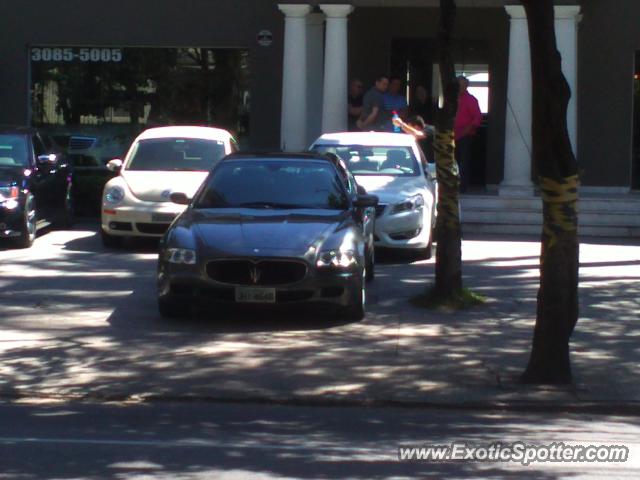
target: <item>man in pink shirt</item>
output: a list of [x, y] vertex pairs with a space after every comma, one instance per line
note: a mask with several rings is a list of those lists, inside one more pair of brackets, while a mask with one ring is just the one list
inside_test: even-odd
[[471, 160], [473, 139], [482, 121], [482, 116], [477, 99], [467, 91], [469, 82], [463, 75], [458, 78], [459, 87], [458, 106], [454, 128], [456, 147], [456, 157], [460, 172], [461, 181], [460, 188], [461, 192], [466, 191], [470, 183], [471, 167]]

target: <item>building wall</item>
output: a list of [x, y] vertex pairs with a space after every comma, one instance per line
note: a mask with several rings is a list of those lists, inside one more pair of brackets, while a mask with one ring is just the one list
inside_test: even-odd
[[[0, 51], [0, 123], [27, 123], [29, 119], [28, 109], [29, 95], [29, 66], [28, 49], [30, 45], [63, 45], [176, 47], [180, 46], [233, 47], [250, 49], [252, 79], [251, 84], [251, 136], [255, 148], [276, 148], [279, 144], [279, 124], [280, 110], [282, 67], [283, 17], [275, 2], [260, 0], [225, 1], [189, 0], [182, 2], [167, 0], [112, 0], [108, 2], [100, 0], [66, 0], [62, 2], [47, 0], [3, 0], [0, 29], [3, 33]], [[270, 47], [262, 47], [257, 44], [256, 35], [262, 29], [272, 30], [274, 41]]]
[[640, 48], [640, 3], [636, 0], [591, 0], [582, 4], [583, 18], [579, 28], [579, 52], [578, 105], [579, 125], [578, 158], [582, 172], [582, 181], [584, 185], [629, 187], [631, 180], [632, 140], [633, 124], [633, 81], [635, 54]]

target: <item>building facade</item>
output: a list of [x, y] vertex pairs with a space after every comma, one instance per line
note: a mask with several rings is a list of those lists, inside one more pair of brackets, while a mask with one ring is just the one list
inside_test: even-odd
[[[4, 33], [0, 48], [0, 123], [38, 125], [62, 136], [98, 138], [103, 147], [99, 160], [118, 154], [134, 134], [147, 126], [171, 123], [216, 124], [233, 130], [247, 146], [257, 149], [304, 149], [320, 132], [346, 129], [346, 101], [348, 80], [359, 77], [367, 87], [381, 71], [399, 76], [407, 83], [407, 99], [412, 103], [416, 86], [423, 86], [437, 99], [439, 93], [436, 36], [439, 12], [437, 0], [272, 1], [268, 0], [147, 0], [102, 2], [97, 0], [54, 2], [46, 0], [4, 0], [0, 28]], [[634, 0], [585, 0], [556, 2], [556, 30], [564, 71], [573, 91], [568, 121], [584, 188], [596, 191], [621, 193], [640, 188], [638, 95], [640, 74], [640, 3]], [[458, 70], [474, 79], [475, 92], [481, 97], [487, 119], [477, 143], [474, 183], [507, 195], [525, 195], [534, 191], [530, 151], [530, 69], [526, 20], [519, 2], [499, 0], [458, 0], [454, 58]]]

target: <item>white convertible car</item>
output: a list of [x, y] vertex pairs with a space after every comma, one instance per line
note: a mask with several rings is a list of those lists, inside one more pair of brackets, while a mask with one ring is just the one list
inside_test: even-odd
[[124, 159], [114, 159], [107, 164], [107, 168], [120, 174], [105, 184], [102, 198], [101, 229], [103, 244], [109, 247], [116, 247], [123, 238], [131, 236], [158, 237], [162, 236], [176, 217], [185, 209], [185, 205], [178, 205], [170, 201], [170, 194], [174, 191], [193, 196], [215, 164], [223, 157], [237, 149], [230, 133], [224, 130], [207, 127], [172, 126], [147, 129], [135, 139]]
[[413, 137], [405, 134], [376, 132], [344, 132], [324, 134], [314, 142], [311, 149], [322, 153], [331, 152], [342, 158], [355, 176], [358, 183], [370, 193], [378, 196], [380, 201], [376, 213], [375, 236], [376, 246], [398, 249], [413, 249], [425, 258], [430, 258], [432, 249], [432, 239], [435, 222], [436, 181], [434, 167], [427, 163], [424, 154]]

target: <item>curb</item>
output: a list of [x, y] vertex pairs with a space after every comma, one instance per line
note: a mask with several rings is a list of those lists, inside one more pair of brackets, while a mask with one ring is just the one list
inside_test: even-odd
[[116, 403], [132, 405], [162, 403], [199, 403], [241, 405], [282, 406], [316, 408], [368, 408], [379, 409], [383, 408], [464, 411], [547, 413], [591, 414], [604, 415], [640, 416], [640, 402], [635, 401], [623, 402], [572, 402], [568, 403], [516, 402], [467, 402], [445, 403], [421, 401], [411, 401], [380, 399], [356, 399], [328, 397], [308, 397], [228, 396], [185, 395], [139, 394], [47, 394], [35, 392], [25, 392], [23, 393], [0, 394], [0, 401], [19, 401], [24, 403], [49, 401], [54, 402], [95, 403]]

